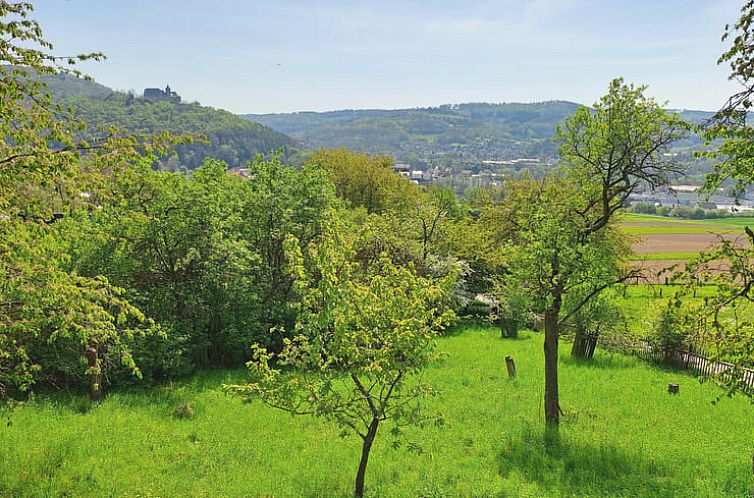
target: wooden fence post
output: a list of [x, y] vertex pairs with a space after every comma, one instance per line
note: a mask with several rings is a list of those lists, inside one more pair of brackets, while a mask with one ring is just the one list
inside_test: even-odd
[[505, 358], [506, 365], [509, 378], [515, 378], [516, 376], [516, 369], [515, 364], [513, 358], [509, 355], [508, 354]]

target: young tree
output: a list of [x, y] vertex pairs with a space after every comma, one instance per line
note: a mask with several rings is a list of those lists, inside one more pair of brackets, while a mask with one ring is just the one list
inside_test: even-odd
[[[560, 144], [560, 154], [564, 172], [564, 178], [547, 177], [542, 181], [527, 180], [512, 188], [503, 202], [508, 211], [507, 217], [518, 249], [511, 263], [514, 277], [527, 288], [544, 315], [545, 341], [545, 419], [548, 426], [558, 426], [560, 411], [558, 384], [558, 344], [560, 327], [592, 299], [613, 284], [634, 275], [622, 264], [628, 253], [627, 244], [612, 225], [631, 193], [641, 186], [653, 188], [667, 184], [671, 174], [680, 170], [680, 166], [664, 153], [673, 142], [686, 134], [689, 126], [675, 115], [666, 113], [654, 100], [644, 96], [644, 88], [625, 84], [621, 78], [611, 81], [607, 94], [591, 108], [582, 107], [559, 127], [555, 137]], [[570, 292], [583, 296], [562, 316], [564, 299]]]
[[357, 434], [362, 439], [362, 450], [356, 476], [355, 495], [361, 497], [364, 492], [366, 471], [371, 449], [382, 424], [391, 423], [395, 432], [405, 425], [426, 420], [420, 409], [420, 398], [433, 393], [431, 386], [410, 378], [436, 358], [435, 337], [453, 319], [453, 313], [443, 305], [446, 282], [436, 283], [420, 277], [408, 268], [395, 266], [386, 258], [363, 275], [349, 244], [338, 231], [329, 230], [315, 245], [310, 245], [304, 256], [295, 237], [288, 238], [287, 252], [298, 298], [298, 320], [293, 339], [285, 339], [282, 351], [273, 353], [258, 345], [254, 345], [254, 358], [248, 365], [253, 379], [248, 385], [228, 386], [231, 391], [248, 398], [260, 398], [265, 404], [294, 414], [320, 416], [333, 420], [347, 433]]

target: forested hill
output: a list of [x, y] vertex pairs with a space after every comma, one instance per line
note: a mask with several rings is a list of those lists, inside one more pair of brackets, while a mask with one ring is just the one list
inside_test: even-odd
[[[462, 164], [490, 160], [513, 159], [526, 156], [551, 157], [556, 154], [556, 145], [551, 140], [557, 124], [575, 112], [580, 104], [564, 101], [548, 101], [536, 103], [509, 103], [497, 104], [479, 103], [444, 105], [438, 107], [394, 110], [347, 110], [327, 112], [303, 112], [284, 114], [248, 114], [244, 117], [264, 124], [276, 130], [290, 135], [311, 147], [344, 147], [376, 153], [394, 154], [398, 159], [413, 163], [428, 162]], [[687, 119], [698, 122], [710, 114], [698, 111], [682, 112]]]
[[396, 110], [348, 110], [328, 112], [303, 112], [287, 114], [268, 114], [243, 116], [289, 134], [310, 146], [323, 147], [344, 147], [371, 152], [384, 152], [394, 154], [399, 159], [411, 162], [428, 160], [430, 156], [445, 157], [454, 161], [507, 158], [525, 155], [548, 155], [555, 152], [551, 139], [556, 123], [575, 112], [579, 104], [561, 101], [551, 101], [531, 104], [473, 104], [445, 105], [437, 107]]
[[206, 156], [220, 159], [232, 166], [237, 166], [254, 159], [257, 154], [266, 154], [283, 148], [288, 155], [297, 149], [296, 142], [288, 136], [256, 122], [241, 118], [229, 112], [199, 105], [199, 103], [150, 102], [128, 94], [112, 90], [94, 82], [68, 76], [60, 75], [44, 78], [53, 96], [74, 109], [91, 127], [114, 125], [136, 132], [160, 132], [167, 131], [177, 134], [201, 134], [210, 142], [178, 146], [178, 165], [173, 160], [169, 166], [181, 166], [191, 169], [200, 165]]

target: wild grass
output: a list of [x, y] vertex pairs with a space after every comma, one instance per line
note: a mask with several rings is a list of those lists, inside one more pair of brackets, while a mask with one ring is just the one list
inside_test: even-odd
[[[724, 399], [713, 405], [719, 390], [684, 373], [651, 366], [633, 358], [598, 351], [592, 362], [572, 360], [564, 343], [561, 355], [561, 400], [564, 411], [560, 443], [545, 444], [542, 425], [543, 368], [541, 335], [526, 332], [518, 339], [501, 339], [497, 328], [466, 323], [441, 340], [439, 346], [448, 355], [425, 373], [440, 391], [430, 408], [445, 415], [446, 425], [412, 429], [406, 434], [422, 451], [410, 451], [407, 445], [393, 450], [388, 430], [380, 433], [367, 472], [368, 497], [567, 497], [578, 496], [721, 497], [747, 495], [751, 488], [751, 433], [754, 410], [742, 399]], [[188, 381], [146, 390], [111, 393], [100, 406], [90, 407], [77, 395], [41, 396], [12, 413], [12, 425], [0, 429], [0, 496], [9, 497], [211, 497], [350, 497], [359, 451], [359, 441], [339, 438], [336, 427], [322, 419], [290, 416], [257, 403], [245, 404], [222, 393], [220, 384], [244, 380], [243, 370], [203, 371]], [[503, 358], [509, 354], [517, 361], [518, 379], [507, 379]], [[193, 417], [174, 417], [177, 407], [192, 405]], [[666, 393], [667, 382], [680, 383], [680, 396]], [[636, 302], [649, 297], [637, 291]]]

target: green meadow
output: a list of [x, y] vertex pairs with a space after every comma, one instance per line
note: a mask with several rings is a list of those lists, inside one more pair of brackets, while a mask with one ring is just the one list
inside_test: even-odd
[[[457, 327], [438, 342], [445, 356], [424, 373], [440, 392], [429, 404], [432, 411], [443, 414], [444, 424], [409, 429], [401, 446], [396, 449], [388, 429], [380, 433], [367, 472], [367, 497], [716, 497], [749, 496], [751, 485], [751, 447], [754, 409], [743, 399], [723, 399], [713, 405], [720, 392], [715, 385], [701, 384], [690, 374], [654, 366], [630, 357], [598, 351], [591, 362], [571, 359], [567, 343], [561, 347], [561, 401], [564, 411], [559, 443], [545, 444], [543, 436], [543, 366], [541, 334], [526, 332], [518, 339], [501, 339], [498, 328], [467, 323]], [[100, 406], [90, 407], [83, 396], [72, 394], [41, 395], [9, 414], [11, 424], [0, 429], [0, 497], [350, 497], [360, 448], [358, 439], [339, 439], [337, 427], [323, 419], [291, 416], [256, 403], [246, 404], [223, 393], [221, 384], [243, 380], [246, 372], [238, 370], [202, 371], [186, 381], [153, 388], [111, 392]], [[636, 287], [627, 300], [637, 313], [655, 296], [650, 288]], [[503, 359], [510, 354], [517, 363], [518, 378], [508, 379]], [[193, 418], [175, 418], [174, 409], [189, 402], [193, 408]], [[668, 382], [680, 383], [680, 394], [674, 397], [666, 392]]]

